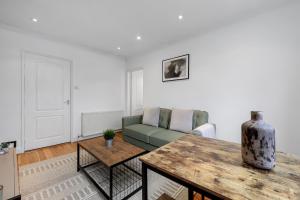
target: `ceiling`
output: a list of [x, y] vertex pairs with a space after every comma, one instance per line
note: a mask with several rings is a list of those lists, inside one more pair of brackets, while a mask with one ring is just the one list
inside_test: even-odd
[[[47, 38], [61, 41], [87, 47], [92, 49], [129, 57], [146, 52], [151, 50], [201, 33], [225, 24], [233, 23], [233, 22], [282, 5], [293, 0], [0, 0], [0, 22], [6, 26], [11, 27], [24, 31], [37, 34]], [[36, 17], [39, 21], [35, 24], [31, 19]], [[139, 35], [143, 38], [139, 41], [135, 38]], [[178, 19], [178, 15], [183, 15], [183, 20]], [[116, 47], [121, 47], [120, 51]]]

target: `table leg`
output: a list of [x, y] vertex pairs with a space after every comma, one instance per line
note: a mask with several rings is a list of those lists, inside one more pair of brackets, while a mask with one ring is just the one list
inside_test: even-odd
[[142, 165], [142, 198], [143, 200], [147, 200], [148, 199], [148, 195], [147, 192], [148, 194], [147, 187], [148, 187], [147, 184], [147, 167], [143, 162]]
[[113, 198], [113, 169], [114, 168], [110, 167], [110, 194], [109, 199], [112, 200]]
[[80, 147], [78, 143], [77, 144], [77, 172], [80, 171]]
[[194, 195], [193, 194], [193, 190], [190, 188], [188, 188], [188, 200], [193, 200]]

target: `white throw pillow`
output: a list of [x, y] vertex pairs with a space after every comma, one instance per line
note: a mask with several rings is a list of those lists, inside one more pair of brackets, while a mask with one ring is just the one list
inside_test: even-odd
[[204, 124], [196, 128], [191, 132], [194, 134], [199, 135], [205, 137], [212, 138], [216, 138], [215, 128], [214, 125], [207, 123], [205, 124]]
[[170, 129], [173, 130], [184, 132], [189, 132], [192, 130], [193, 116], [193, 110], [174, 109], [173, 109], [172, 112], [171, 118]]
[[158, 127], [160, 111], [160, 108], [158, 107], [154, 107], [156, 108], [146, 108], [144, 109], [143, 120], [143, 124], [149, 125], [153, 126]]

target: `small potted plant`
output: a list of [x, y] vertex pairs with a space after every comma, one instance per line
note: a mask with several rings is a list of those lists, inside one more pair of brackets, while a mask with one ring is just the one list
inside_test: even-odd
[[109, 147], [111, 147], [113, 142], [113, 138], [115, 137], [115, 133], [114, 130], [111, 129], [107, 129], [103, 134], [106, 142], [106, 146]]

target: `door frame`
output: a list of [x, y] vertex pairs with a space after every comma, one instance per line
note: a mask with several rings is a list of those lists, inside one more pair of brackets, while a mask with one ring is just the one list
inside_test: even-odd
[[32, 51], [26, 50], [21, 50], [21, 145], [18, 147], [20, 148], [18, 152], [20, 153], [24, 153], [25, 151], [25, 117], [26, 119], [25, 112], [25, 63], [25, 56], [28, 55], [32, 55], [45, 57], [51, 59], [55, 59], [64, 61], [69, 63], [70, 65], [70, 72], [69, 70], [70, 78], [70, 117], [70, 128], [69, 139], [70, 143], [72, 141], [73, 125], [73, 105], [74, 107], [73, 100], [73, 89], [72, 91], [73, 85], [73, 61], [68, 59], [56, 56], [38, 53]]

